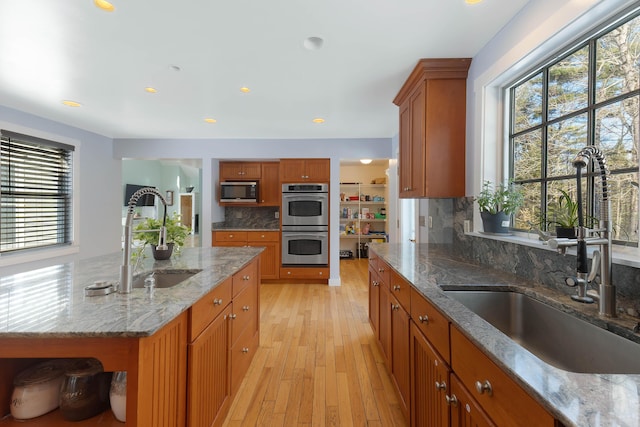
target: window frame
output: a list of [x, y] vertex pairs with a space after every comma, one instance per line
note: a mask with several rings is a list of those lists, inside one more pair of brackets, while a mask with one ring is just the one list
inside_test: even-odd
[[[595, 140], [596, 112], [608, 106], [630, 99], [637, 99], [640, 106], [640, 87], [628, 92], [614, 96], [603, 101], [596, 101], [596, 51], [598, 39], [615, 29], [634, 19], [640, 19], [640, 8], [635, 8], [622, 16], [618, 16], [590, 32], [584, 37], [570, 44], [558, 54], [543, 62], [504, 86], [506, 143], [505, 149], [507, 153], [506, 165], [508, 172], [508, 177], [518, 184], [540, 183], [540, 200], [538, 208], [542, 217], [545, 218], [548, 210], [548, 197], [547, 188], [549, 183], [575, 180], [576, 174], [549, 176], [548, 165], [549, 146], [548, 131], [551, 126], [581, 115], [586, 115], [587, 119], [586, 137], [587, 145], [593, 144]], [[587, 83], [588, 90], [586, 106], [556, 117], [549, 119], [548, 105], [549, 93], [549, 70], [586, 46], [588, 50]], [[520, 85], [534, 78], [541, 73], [542, 76], [542, 99], [540, 124], [515, 131], [516, 104], [515, 100], [516, 90]], [[515, 180], [515, 142], [518, 137], [535, 131], [541, 131], [540, 178]], [[591, 163], [582, 175], [587, 182], [585, 214], [592, 217], [598, 217], [595, 189], [599, 172]], [[640, 172], [640, 165], [610, 170], [611, 175], [616, 175]], [[622, 240], [617, 241], [613, 243], [629, 245], [630, 243]], [[631, 245], [638, 246], [638, 242], [632, 242]], [[516, 229], [520, 231], [530, 231], [523, 229]]]

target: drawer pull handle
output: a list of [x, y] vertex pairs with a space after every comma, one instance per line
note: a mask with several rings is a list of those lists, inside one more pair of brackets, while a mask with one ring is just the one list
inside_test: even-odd
[[427, 315], [422, 316], [421, 314], [418, 318], [421, 323], [429, 324], [429, 319]]
[[394, 291], [400, 291], [401, 289], [400, 285], [394, 285], [393, 288]]
[[242, 353], [246, 354], [247, 353], [249, 352], [249, 348], [245, 347], [242, 349]]
[[243, 305], [242, 310], [246, 312], [249, 311], [250, 307], [248, 306], [244, 306]]
[[397, 305], [392, 304], [392, 310], [394, 311], [398, 311], [400, 307], [401, 306]]
[[237, 315], [235, 314], [230, 314], [229, 318], [230, 316], [230, 320], [231, 318], [232, 320], [236, 319]]
[[248, 281], [250, 278], [250, 276], [248, 275], [246, 275], [242, 277], [242, 280]]
[[436, 381], [435, 384], [436, 389], [439, 390], [445, 390], [446, 392], [447, 387], [446, 382], [440, 382]]
[[229, 238], [233, 238], [234, 236], [235, 235], [231, 234], [230, 233]]
[[450, 396], [446, 395], [445, 398], [446, 401], [448, 405], [457, 406], [458, 402], [458, 400], [454, 393]]
[[375, 287], [379, 286], [379, 282], [375, 281], [374, 282], [373, 280], [372, 285]]
[[222, 305], [223, 301], [222, 299], [215, 298], [213, 301], [213, 305], [215, 306], [220, 305]]
[[487, 380], [483, 381], [485, 382], [477, 381], [476, 380], [475, 387], [477, 392], [481, 394], [484, 394], [486, 391], [488, 396], [492, 396], [492, 388], [491, 383]]
[[381, 273], [382, 273], [386, 270], [384, 268], [380, 268], [377, 270]]

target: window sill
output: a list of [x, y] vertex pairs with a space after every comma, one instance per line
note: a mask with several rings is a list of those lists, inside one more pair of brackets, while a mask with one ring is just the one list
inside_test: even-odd
[[[502, 236], [494, 234], [486, 234], [479, 232], [464, 233], [471, 236], [512, 243], [555, 252], [555, 250], [550, 248], [545, 242], [540, 241], [535, 233], [516, 233], [509, 235]], [[633, 247], [626, 247], [618, 245], [613, 245], [612, 254], [612, 260], [614, 264], [618, 264], [636, 268], [640, 268], [640, 249]], [[567, 253], [573, 255], [577, 254], [575, 248], [567, 248]], [[592, 251], [596, 248], [592, 247], [588, 247], [588, 254], [591, 258]]]
[[41, 249], [35, 249], [23, 252], [9, 253], [0, 256], [0, 267], [15, 266], [23, 264], [47, 260], [49, 259], [73, 255], [79, 253], [79, 246], [75, 245], [61, 247]]

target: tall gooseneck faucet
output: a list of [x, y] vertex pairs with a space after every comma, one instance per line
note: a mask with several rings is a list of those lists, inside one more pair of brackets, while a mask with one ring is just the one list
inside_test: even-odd
[[[577, 170], [578, 213], [579, 217], [578, 239], [578, 274], [587, 272], [586, 248], [587, 244], [596, 244], [600, 246], [600, 273], [599, 296], [599, 314], [607, 316], [616, 317], [616, 289], [612, 282], [612, 258], [611, 249], [612, 245], [611, 238], [612, 229], [608, 182], [609, 173], [604, 154], [600, 149], [594, 146], [586, 146], [578, 153], [573, 162]], [[585, 238], [588, 230], [584, 225], [584, 218], [582, 209], [581, 172], [592, 159], [597, 164], [600, 172], [601, 186], [599, 229], [590, 231], [599, 233], [599, 239], [589, 241]]]
[[167, 250], [166, 239], [166, 231], [167, 203], [165, 198], [157, 189], [150, 187], [144, 187], [135, 192], [131, 197], [128, 203], [127, 214], [124, 227], [124, 237], [123, 260], [120, 271], [120, 282], [118, 290], [119, 293], [130, 293], [132, 289], [133, 277], [133, 271], [134, 269], [131, 263], [132, 225], [135, 207], [140, 198], [145, 195], [152, 194], [158, 197], [163, 204], [164, 208], [163, 220], [162, 225], [158, 231], [159, 233], [158, 250]]
[[[611, 220], [608, 182], [609, 172], [606, 164], [605, 157], [601, 150], [594, 146], [587, 146], [582, 149], [572, 161], [577, 170], [577, 181], [578, 227], [577, 239], [549, 239], [549, 246], [556, 249], [563, 254], [568, 246], [577, 246], [577, 260], [576, 277], [566, 277], [565, 282], [568, 286], [577, 287], [577, 294], [570, 296], [574, 300], [585, 303], [593, 303], [592, 295], [599, 300], [599, 314], [611, 317], [616, 317], [616, 289], [612, 282], [612, 268], [611, 239], [612, 225]], [[593, 159], [598, 166], [601, 180], [601, 194], [599, 228], [595, 229], [588, 229], [584, 224], [584, 218], [582, 206], [582, 171]], [[599, 290], [597, 295], [587, 294], [587, 285], [594, 281], [599, 269], [600, 276]], [[587, 245], [599, 245], [599, 250], [594, 251], [591, 272], [588, 274]]]

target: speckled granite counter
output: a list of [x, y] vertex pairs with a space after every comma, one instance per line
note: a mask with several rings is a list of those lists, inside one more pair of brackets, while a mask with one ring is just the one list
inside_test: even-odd
[[[590, 313], [597, 313], [597, 307], [574, 303], [564, 295], [556, 295], [546, 288], [500, 271], [468, 263], [427, 245], [372, 244], [370, 248], [410, 282], [498, 365], [559, 420], [567, 426], [613, 426], [640, 427], [640, 375], [606, 374], [579, 374], [558, 369], [544, 362], [517, 344], [460, 303], [446, 296], [441, 288], [481, 287], [485, 289], [495, 286], [506, 286], [536, 297], [561, 309], [587, 319]], [[591, 319], [597, 324], [610, 329], [615, 329], [637, 341], [639, 337], [627, 328], [631, 324], [624, 319], [616, 320]]]
[[261, 253], [263, 248], [243, 247], [231, 248], [213, 247], [209, 248], [184, 248], [167, 261], [154, 261], [152, 257], [145, 259], [139, 271], [147, 271], [153, 269], [201, 269], [202, 271], [184, 282], [171, 288], [157, 289], [150, 295], [143, 289], [135, 289], [129, 294], [112, 294], [105, 296], [85, 297], [83, 288], [98, 280], [117, 281], [123, 256], [119, 253], [45, 268], [0, 278], [0, 338], [37, 337], [55, 338], [62, 337], [139, 337], [152, 335], [226, 279], [232, 275]]

